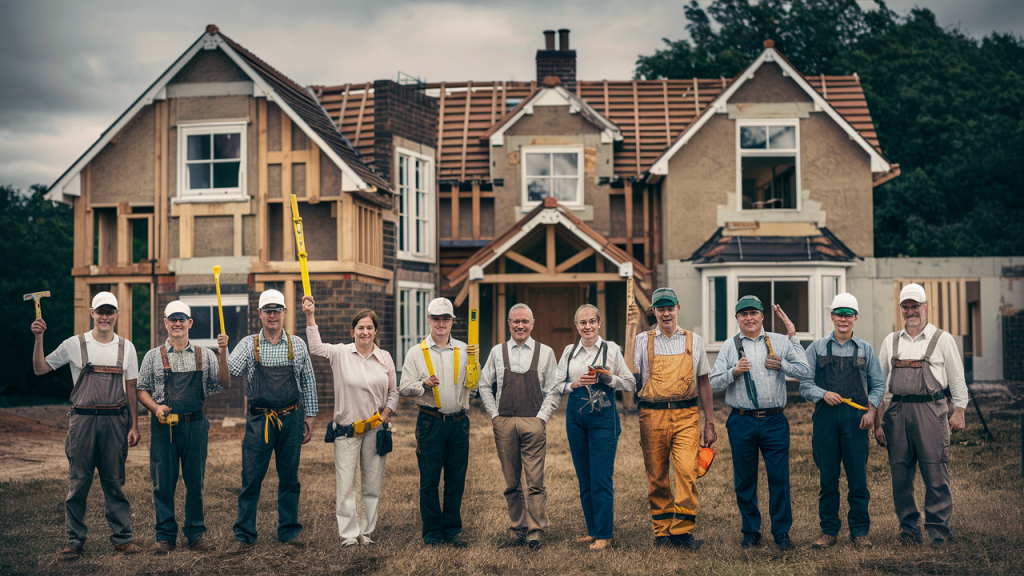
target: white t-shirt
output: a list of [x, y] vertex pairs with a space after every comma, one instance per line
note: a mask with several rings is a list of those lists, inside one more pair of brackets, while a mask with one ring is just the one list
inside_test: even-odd
[[[46, 358], [46, 362], [55, 370], [66, 364], [70, 364], [73, 383], [77, 383], [83, 365], [81, 355], [81, 347], [77, 334], [65, 340], [50, 354]], [[95, 366], [113, 366], [116, 362], [120, 337], [116, 335], [111, 342], [105, 344], [97, 342], [90, 331], [85, 334], [86, 344], [90, 362]], [[124, 374], [124, 380], [138, 380], [138, 358], [133, 344], [125, 339], [123, 364]]]

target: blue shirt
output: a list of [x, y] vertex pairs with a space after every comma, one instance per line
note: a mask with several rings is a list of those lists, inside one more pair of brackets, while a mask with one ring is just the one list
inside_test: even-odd
[[865, 369], [860, 371], [862, 382], [869, 401], [873, 407], [878, 407], [884, 397], [886, 386], [879, 362], [871, 345], [854, 335], [844, 344], [839, 343], [833, 332], [829, 337], [820, 339], [811, 344], [806, 351], [806, 358], [812, 369], [811, 378], [801, 378], [800, 393], [808, 402], [818, 402], [822, 399], [826, 391], [816, 384], [814, 375], [817, 369], [817, 360], [819, 356], [827, 356], [827, 343], [832, 340], [832, 356], [852, 357], [854, 350], [854, 341], [856, 344], [858, 357], [866, 359]]
[[[260, 364], [266, 367], [288, 366], [288, 344], [283, 336], [275, 345], [268, 341], [261, 330], [258, 335], [249, 335], [242, 339], [231, 354], [228, 361], [230, 373], [235, 376], [245, 375], [247, 381], [255, 377], [255, 361], [254, 338], [260, 338]], [[294, 356], [293, 366], [296, 380], [302, 398], [305, 416], [314, 417], [318, 415], [318, 403], [316, 385], [312, 365], [306, 344], [300, 337], [286, 334], [283, 335], [291, 339]]]
[[[783, 408], [787, 402], [786, 376], [798, 379], [813, 378], [814, 370], [808, 363], [807, 358], [797, 337], [788, 338], [783, 334], [767, 333], [762, 328], [761, 332], [754, 340], [740, 334], [746, 356], [751, 364], [750, 374], [755, 386], [760, 409]], [[739, 360], [733, 337], [724, 342], [715, 363], [710, 379], [712, 391], [726, 390], [725, 401], [730, 407], [742, 409], [755, 409], [748, 396], [743, 374], [736, 376], [734, 372]], [[764, 367], [768, 354], [765, 336], [769, 338], [775, 354], [781, 361], [782, 366], [781, 370], [772, 370]]]

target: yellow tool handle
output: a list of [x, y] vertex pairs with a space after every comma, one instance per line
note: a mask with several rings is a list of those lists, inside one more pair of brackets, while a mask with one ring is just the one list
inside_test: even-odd
[[[469, 356], [467, 374], [466, 387], [472, 390], [478, 388], [480, 367], [479, 362], [478, 353]], [[479, 345], [479, 312], [477, 308], [471, 308], [469, 316], [468, 333], [468, 345]]]
[[297, 196], [292, 194], [290, 198], [291, 202], [293, 224], [296, 238], [296, 247], [299, 260], [303, 288], [305, 296], [312, 296], [311, 292], [307, 261], [307, 255], [304, 243], [304, 237], [302, 225], [302, 220], [299, 216], [297, 201]]
[[221, 297], [221, 291], [219, 282], [220, 270], [220, 266], [214, 266], [213, 268], [215, 280], [219, 318], [221, 331], [219, 332], [222, 334], [226, 334], [224, 318]]
[[767, 333], [765, 335], [766, 343], [768, 348], [769, 356], [774, 356], [774, 351]]
[[841, 401], [846, 404], [850, 405], [850, 406], [860, 410], [867, 410], [869, 409], [865, 407], [853, 402], [851, 399], [842, 398]]
[[35, 318], [40, 320], [41, 316], [41, 310], [40, 303], [38, 299], [37, 298], [34, 302], [35, 306]]

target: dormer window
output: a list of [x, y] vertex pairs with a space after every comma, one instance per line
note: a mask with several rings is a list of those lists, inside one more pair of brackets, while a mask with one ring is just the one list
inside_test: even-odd
[[738, 170], [740, 209], [747, 210], [778, 209], [799, 210], [799, 149], [798, 126], [794, 121], [751, 121], [738, 123]]
[[523, 178], [522, 205], [524, 209], [534, 207], [548, 197], [554, 197], [562, 204], [573, 206], [582, 206], [584, 202], [583, 191], [583, 149], [576, 147], [523, 147], [522, 152], [522, 172]]

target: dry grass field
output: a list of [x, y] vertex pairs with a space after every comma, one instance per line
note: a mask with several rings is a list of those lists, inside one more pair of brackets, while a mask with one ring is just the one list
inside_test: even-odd
[[[817, 502], [818, 476], [810, 451], [811, 405], [799, 403], [787, 409], [792, 429], [793, 553], [780, 554], [771, 543], [747, 552], [739, 549], [739, 518], [735, 502], [724, 405], [715, 402], [719, 452], [714, 467], [698, 484], [701, 499], [696, 536], [706, 541], [700, 552], [654, 549], [636, 415], [624, 415], [616, 465], [616, 530], [613, 548], [595, 554], [573, 540], [585, 531], [564, 426], [564, 407], [548, 425], [547, 488], [550, 526], [543, 548], [532, 553], [522, 548], [502, 548], [508, 525], [502, 494], [503, 486], [489, 421], [479, 408], [473, 409], [470, 464], [463, 513], [468, 549], [425, 548], [419, 540], [418, 477], [413, 441], [414, 410], [404, 401], [396, 417], [395, 451], [388, 457], [375, 546], [343, 549], [336, 531], [333, 451], [321, 441], [326, 420], [322, 417], [312, 442], [304, 447], [300, 475], [302, 486], [300, 515], [310, 546], [300, 552], [276, 542], [276, 479], [272, 463], [259, 509], [257, 548], [239, 557], [192, 553], [183, 547], [166, 557], [114, 555], [110, 548], [98, 480], [89, 499], [90, 538], [82, 559], [62, 563], [56, 556], [64, 541], [63, 499], [67, 490], [66, 467], [40, 466], [34, 475], [1, 474], [0, 573], [85, 574], [355, 574], [408, 575], [479, 574], [1021, 574], [1024, 570], [1024, 482], [1021, 478], [1019, 427], [1016, 423], [992, 423], [997, 442], [984, 441], [976, 421], [953, 439], [950, 468], [954, 495], [953, 541], [943, 549], [898, 546], [886, 453], [872, 443], [869, 465], [873, 550], [854, 551], [844, 527], [838, 547], [822, 552], [808, 548], [818, 535]], [[230, 540], [239, 490], [241, 428], [217, 429], [211, 443], [206, 480], [206, 519], [209, 537], [222, 546]], [[132, 504], [135, 541], [147, 548], [154, 544], [153, 509], [147, 447], [148, 428], [143, 428], [144, 443], [130, 451], [125, 491]], [[0, 444], [9, 451], [26, 437], [15, 423], [25, 419], [5, 415], [8, 425], [0, 427]], [[37, 431], [32, 445], [54, 444], [60, 453], [60, 430], [47, 435]], [[767, 493], [762, 464], [761, 501], [766, 521]], [[182, 511], [183, 486], [179, 484], [178, 511]], [[7, 471], [15, 460], [1, 459]], [[14, 457], [34, 463], [29, 455]]]

